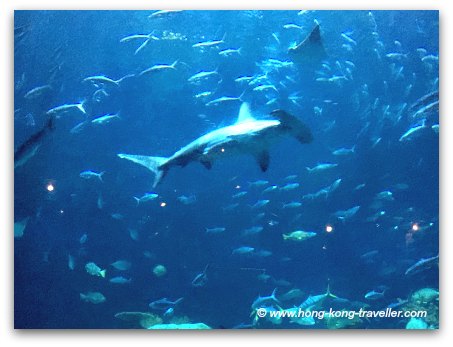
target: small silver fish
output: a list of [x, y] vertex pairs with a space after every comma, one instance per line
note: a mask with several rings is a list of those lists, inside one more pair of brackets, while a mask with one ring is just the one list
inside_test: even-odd
[[88, 170], [80, 173], [79, 176], [84, 179], [85, 179], [89, 180], [87, 179], [98, 178], [102, 183], [103, 181], [102, 177], [105, 173], [105, 171], [98, 173], [95, 172], [90, 170]]

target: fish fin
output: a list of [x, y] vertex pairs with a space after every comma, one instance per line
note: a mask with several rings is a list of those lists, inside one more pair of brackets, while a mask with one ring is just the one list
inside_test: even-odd
[[255, 155], [259, 165], [262, 172], [266, 172], [269, 166], [270, 158], [269, 152], [267, 150], [263, 150]]
[[106, 274], [106, 270], [104, 269], [105, 270], [101, 270], [99, 273], [102, 278], [105, 278]]
[[138, 54], [140, 51], [146, 47], [150, 40], [150, 38], [149, 38], [143, 42], [136, 50], [134, 53], [134, 55]]
[[316, 24], [312, 31], [311, 32], [308, 37], [308, 40], [313, 43], [321, 43], [320, 27], [318, 22], [316, 22]]
[[275, 297], [278, 288], [276, 287], [273, 291], [271, 295], [271, 299], [272, 298], [277, 302], [275, 303], [280, 303], [280, 302], [276, 297], [276, 295]]
[[337, 296], [331, 293], [330, 288], [330, 284], [328, 284], [326, 294], [326, 296], [333, 298], [338, 298]]
[[55, 128], [55, 116], [51, 116], [48, 121], [46, 125], [49, 130], [54, 130]]
[[313, 141], [313, 137], [310, 130], [304, 123], [294, 116], [290, 114], [285, 111], [279, 109], [271, 112], [271, 115], [279, 120], [280, 120], [282, 126], [302, 144], [309, 143]]
[[211, 160], [205, 158], [201, 158], [203, 159], [200, 159], [200, 163], [207, 169], [209, 170], [211, 169], [213, 164]]
[[248, 121], [253, 121], [254, 119], [254, 118], [251, 113], [249, 104], [247, 103], [242, 103], [236, 123], [236, 124]]
[[314, 62], [322, 60], [326, 55], [324, 47], [322, 43], [319, 23], [316, 22], [315, 26], [312, 30], [309, 35], [305, 37], [303, 41], [296, 46], [288, 49], [288, 53], [293, 56], [296, 60], [302, 60], [299, 62]]
[[161, 157], [157, 157], [137, 155], [118, 154], [119, 159], [120, 158], [129, 160], [137, 164], [144, 166], [155, 174], [155, 180], [154, 178], [153, 189], [157, 186], [166, 174], [168, 170], [168, 168], [164, 166], [169, 162], [169, 158]]
[[85, 109], [84, 104], [86, 100], [83, 101], [79, 104], [77, 104], [77, 108], [83, 113], [86, 114], [86, 110]]
[[[244, 90], [238, 98], [239, 101], [244, 102], [243, 98], [246, 92], [246, 90]], [[250, 114], [250, 111], [249, 112]]]

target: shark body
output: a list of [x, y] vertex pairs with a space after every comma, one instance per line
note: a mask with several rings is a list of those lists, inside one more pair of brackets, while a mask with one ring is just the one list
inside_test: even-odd
[[49, 118], [46, 124], [41, 130], [34, 134], [15, 151], [14, 156], [14, 167], [15, 169], [22, 166], [32, 158], [38, 152], [42, 145], [44, 140], [55, 128], [55, 120], [53, 116]]
[[268, 149], [270, 145], [280, 138], [288, 135], [293, 136], [301, 143], [311, 143], [312, 135], [308, 127], [297, 118], [281, 110], [275, 110], [270, 115], [275, 119], [259, 120], [253, 117], [247, 103], [242, 103], [238, 118], [235, 124], [217, 129], [198, 138], [179, 150], [170, 157], [160, 157], [125, 154], [117, 154], [120, 158], [129, 160], [145, 167], [155, 174], [154, 187], [158, 185], [171, 167], [176, 166], [184, 167], [191, 162], [197, 161], [204, 165], [207, 169], [211, 168], [214, 161], [220, 158], [243, 153], [249, 153], [256, 157], [262, 172], [266, 171], [269, 165], [269, 154]]

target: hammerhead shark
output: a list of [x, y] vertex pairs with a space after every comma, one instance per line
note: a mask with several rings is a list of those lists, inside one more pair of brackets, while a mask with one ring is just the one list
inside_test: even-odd
[[164, 157], [124, 154], [117, 154], [120, 158], [129, 160], [145, 167], [155, 174], [153, 188], [158, 185], [171, 167], [178, 166], [184, 167], [191, 162], [198, 161], [208, 169], [212, 167], [214, 161], [221, 158], [242, 153], [248, 153], [254, 155], [263, 173], [269, 167], [269, 146], [285, 136], [293, 136], [302, 144], [310, 143], [313, 138], [310, 130], [304, 123], [294, 116], [282, 110], [275, 110], [270, 114], [274, 119], [259, 120], [253, 116], [247, 103], [243, 103], [240, 108], [239, 114], [235, 123], [231, 125], [217, 129], [198, 138], [182, 148], [169, 157]]

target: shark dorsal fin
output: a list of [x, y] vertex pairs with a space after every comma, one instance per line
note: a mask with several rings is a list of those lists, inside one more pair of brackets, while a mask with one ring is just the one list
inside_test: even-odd
[[240, 123], [254, 120], [254, 118], [251, 113], [249, 104], [247, 103], [242, 103], [236, 123]]

